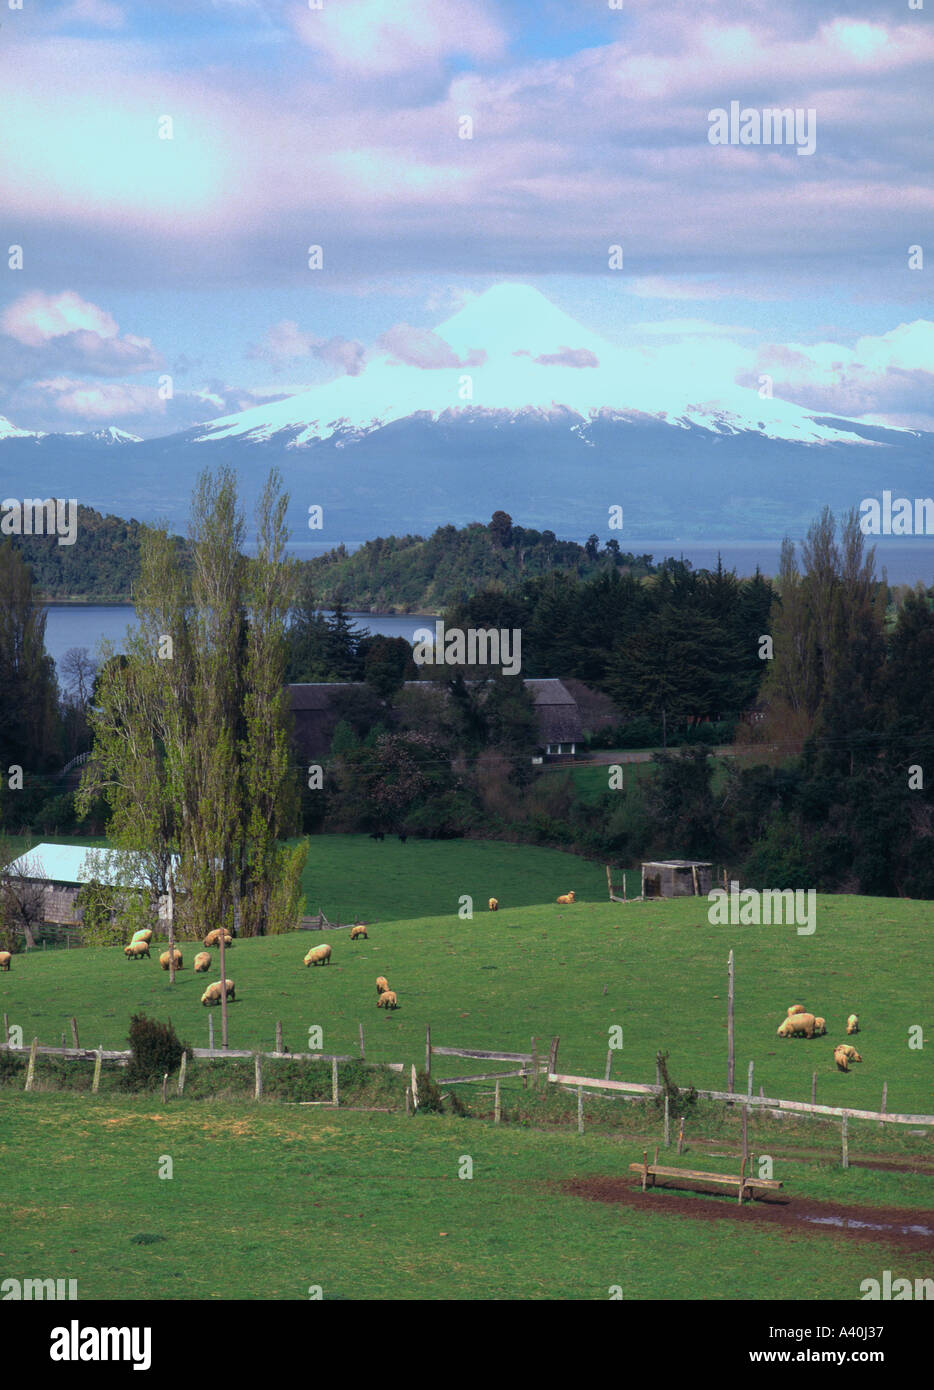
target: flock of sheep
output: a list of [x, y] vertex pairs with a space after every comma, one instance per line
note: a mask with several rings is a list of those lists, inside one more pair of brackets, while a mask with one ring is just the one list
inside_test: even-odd
[[[129, 959], [150, 958], [150, 945], [153, 935], [152, 929], [145, 928], [135, 932], [129, 944], [124, 947], [124, 955]], [[201, 997], [201, 1003], [206, 1006], [220, 1003], [225, 992], [228, 999], [235, 1000], [235, 983], [227, 978], [224, 982], [218, 981], [208, 986]], [[159, 958], [161, 969], [168, 971], [173, 965], [176, 970], [183, 969], [183, 953], [176, 947], [162, 953]], [[210, 969], [212, 958], [209, 951], [204, 950], [195, 955], [194, 967], [195, 973], [204, 973]], [[222, 929], [215, 929], [206, 935], [203, 945], [219, 947]], [[231, 946], [233, 939], [231, 934], [223, 929], [225, 947]]]
[[[777, 1035], [782, 1038], [801, 1036], [808, 1038], [826, 1035], [826, 1019], [807, 1012], [802, 1004], [789, 1007], [786, 1017], [777, 1030]], [[854, 1046], [841, 1043], [834, 1048], [834, 1059], [838, 1069], [847, 1073], [850, 1062], [861, 1062], [862, 1058]], [[850, 1014], [847, 1020], [846, 1033], [851, 1036], [859, 1031], [859, 1022], [857, 1014]]]
[[[382, 976], [378, 976], [376, 982], [378, 998], [377, 1007], [393, 1010], [399, 1006], [396, 993], [389, 988], [388, 980]], [[303, 960], [306, 967], [331, 964], [332, 948], [330, 944], [326, 943], [309, 949]], [[350, 940], [369, 939], [365, 924], [357, 924], [350, 929]]]

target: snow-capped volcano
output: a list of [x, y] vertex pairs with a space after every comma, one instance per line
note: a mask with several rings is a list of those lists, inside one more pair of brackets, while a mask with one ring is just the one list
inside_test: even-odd
[[761, 398], [756, 390], [736, 385], [731, 379], [716, 381], [716, 395], [710, 394], [711, 378], [662, 370], [654, 354], [644, 349], [618, 347], [573, 319], [532, 286], [506, 282], [477, 295], [433, 331], [393, 329], [357, 375], [340, 377], [278, 402], [264, 404], [208, 422], [191, 433], [198, 442], [237, 438], [260, 443], [288, 431], [288, 447], [300, 447], [342, 431], [357, 435], [418, 414], [438, 419], [451, 413], [486, 411], [551, 415], [570, 412], [586, 423], [605, 413], [626, 417], [647, 417], [684, 428], [699, 427], [722, 435], [752, 430], [766, 437], [804, 443], [869, 442], [842, 422], [822, 423], [813, 413], [787, 401]]

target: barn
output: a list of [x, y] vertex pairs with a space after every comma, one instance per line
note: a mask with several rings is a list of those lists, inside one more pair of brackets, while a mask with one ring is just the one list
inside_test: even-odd
[[[137, 888], [146, 886], [126, 873], [122, 856], [116, 851], [96, 847], [41, 843], [6, 866], [2, 876], [15, 880], [25, 887], [33, 886], [43, 892], [43, 918], [44, 922], [67, 926], [81, 925], [75, 902], [80, 887], [94, 878], [85, 862], [89, 851], [99, 855], [108, 881], [120, 887]], [[159, 902], [159, 917], [165, 921], [171, 916], [168, 897]]]
[[642, 898], [670, 898], [679, 896], [708, 895], [713, 885], [713, 866], [712, 862], [677, 860], [642, 862]]

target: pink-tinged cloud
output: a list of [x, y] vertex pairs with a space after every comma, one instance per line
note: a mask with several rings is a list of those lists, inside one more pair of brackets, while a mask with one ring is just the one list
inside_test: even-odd
[[70, 291], [51, 296], [35, 290], [22, 296], [7, 307], [0, 319], [0, 329], [24, 344], [38, 346], [53, 338], [85, 330], [107, 339], [118, 334], [118, 325], [110, 314]]
[[54, 378], [35, 382], [32, 388], [62, 415], [93, 422], [143, 415], [159, 408], [158, 388], [124, 383], [109, 383], [87, 382], [62, 378]]
[[541, 365], [560, 365], [575, 368], [594, 368], [599, 367], [599, 359], [591, 350], [582, 348], [576, 349], [561, 345], [557, 353], [539, 355], [533, 358], [534, 362]]
[[365, 365], [366, 349], [361, 342], [336, 336], [326, 340], [301, 329], [295, 321], [282, 320], [268, 330], [262, 343], [250, 347], [245, 355], [249, 358], [271, 362], [275, 367], [301, 359], [315, 357], [343, 374], [358, 375]]
[[377, 347], [388, 353], [395, 362], [428, 370], [437, 369], [481, 366], [488, 355], [484, 349], [470, 350], [464, 358], [460, 358], [440, 336], [431, 330], [415, 327], [403, 322], [392, 327], [377, 340]]
[[301, 40], [336, 68], [363, 76], [387, 76], [434, 65], [453, 55], [484, 61], [500, 57], [505, 47], [505, 34], [492, 11], [480, 0], [471, 0], [469, 11], [457, 0], [332, 0], [326, 0], [320, 9], [311, 10], [296, 3], [292, 9], [292, 21]]

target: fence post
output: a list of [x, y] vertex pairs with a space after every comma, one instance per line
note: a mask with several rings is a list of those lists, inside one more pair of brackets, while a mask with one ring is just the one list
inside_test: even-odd
[[413, 1110], [418, 1108], [418, 1093], [416, 1071], [414, 1064], [411, 1064], [411, 1087]]
[[747, 1129], [748, 1123], [748, 1106], [744, 1105], [742, 1113], [742, 1149], [744, 1162], [749, 1158], [748, 1145]]
[[426, 1024], [425, 1037], [425, 1072], [426, 1076], [430, 1076], [431, 1072], [431, 1062], [432, 1054], [430, 1025]]
[[754, 1061], [750, 1059], [748, 1073], [748, 1078], [747, 1093], [750, 1097], [753, 1095], [754, 1079]]
[[178, 1096], [183, 1096], [187, 1071], [187, 1060], [188, 1056], [187, 1051], [183, 1051], [180, 1064], [177, 1092]]
[[[881, 1108], [881, 1113], [884, 1117], [887, 1107], [887, 1082], [883, 1082], [883, 1086]], [[880, 1129], [884, 1129], [884, 1120], [880, 1120]]]
[[282, 1054], [283, 1050], [283, 1043], [282, 1024], [281, 1020], [277, 1020], [276, 1027], [275, 1050], [278, 1054]]
[[66, 1047], [66, 1036], [64, 1030], [61, 1034], [61, 1046], [62, 1058], [65, 1059]]
[[584, 1132], [583, 1111], [583, 1100], [582, 1087], [578, 1086], [577, 1091], [578, 1125], [578, 1134], [582, 1136]]
[[682, 1114], [680, 1120], [677, 1151], [678, 1155], [681, 1155], [683, 1149], [684, 1127], [684, 1117]]
[[734, 1073], [735, 1067], [734, 1044], [734, 954], [731, 948], [728, 960], [728, 1077], [727, 1092], [734, 1093]]
[[661, 1071], [658, 1053], [656, 1053], [656, 1062], [655, 1085], [660, 1087], [661, 1083]]
[[254, 1056], [255, 1066], [254, 1100], [257, 1101], [262, 1097], [262, 1082], [261, 1055], [257, 1051]]
[[335, 1107], [339, 1106], [338, 1062], [336, 1058], [332, 1058], [332, 1103]]
[[166, 1105], [167, 1095], [166, 1096], [167, 1089], [168, 1073], [164, 1073], [162, 1083], [162, 1103]]
[[847, 1169], [849, 1165], [848, 1158], [848, 1113], [844, 1111], [842, 1119], [841, 1133], [842, 1145], [842, 1168]]
[[811, 1099], [811, 1103], [812, 1105], [816, 1104], [817, 1084], [817, 1072], [812, 1072]]
[[95, 1060], [95, 1064], [91, 1090], [92, 1094], [98, 1094], [102, 1068], [102, 1044], [99, 1044]]
[[209, 1050], [213, 1052], [214, 1048], [214, 1029], [213, 1014], [209, 1013], [208, 1019], [209, 1043]]
[[494, 1107], [494, 1123], [499, 1124], [501, 1119], [501, 1109], [500, 1082], [497, 1080], [495, 1084]]
[[612, 1057], [612, 1049], [608, 1049], [605, 1068], [605, 1080], [610, 1080]]
[[664, 1097], [664, 1145], [666, 1148], [670, 1146], [670, 1130], [669, 1107], [669, 1096], [667, 1090]]
[[359, 1037], [359, 1048], [361, 1061], [365, 1059], [364, 1032], [362, 1022], [358, 1023]]
[[557, 1067], [557, 1057], [560, 1038], [557, 1034], [552, 1038], [550, 1048], [548, 1066], [549, 1074], [555, 1074]]
[[32, 1091], [34, 1083], [35, 1071], [38, 1043], [37, 1037], [34, 1037], [31, 1045], [24, 1091]]
[[76, 1050], [80, 1048], [76, 1018], [72, 1017], [70, 1020], [74, 1046]]

